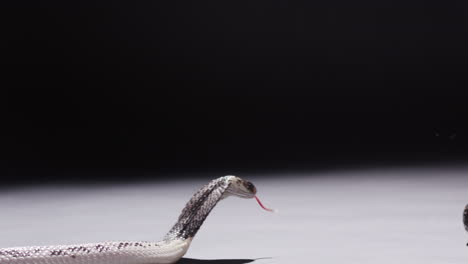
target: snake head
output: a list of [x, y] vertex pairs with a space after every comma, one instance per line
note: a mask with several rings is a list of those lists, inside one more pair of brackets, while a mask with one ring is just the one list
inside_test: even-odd
[[233, 195], [236, 196], [243, 198], [254, 198], [256, 194], [257, 191], [254, 185], [250, 182], [236, 176], [226, 176], [229, 178], [227, 178], [229, 182], [229, 186], [226, 191], [229, 195]]

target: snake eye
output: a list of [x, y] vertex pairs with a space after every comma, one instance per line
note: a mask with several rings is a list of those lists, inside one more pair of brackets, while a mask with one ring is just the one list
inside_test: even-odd
[[244, 184], [244, 185], [246, 188], [246, 189], [250, 191], [250, 192], [255, 194], [256, 193], [256, 189], [254, 185], [251, 182], [247, 181]]

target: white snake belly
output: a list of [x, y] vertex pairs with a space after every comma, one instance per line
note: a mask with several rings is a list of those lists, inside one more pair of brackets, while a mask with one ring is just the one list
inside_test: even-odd
[[130, 242], [120, 241], [97, 243], [35, 247], [17, 247], [0, 249], [0, 264], [164, 264], [173, 263], [180, 259], [186, 252], [190, 246], [191, 239], [174, 239], [174, 240], [155, 243], [156, 242]]

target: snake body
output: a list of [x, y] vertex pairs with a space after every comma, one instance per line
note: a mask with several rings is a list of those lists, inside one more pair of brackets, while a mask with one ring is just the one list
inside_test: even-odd
[[0, 249], [0, 264], [151, 264], [165, 264], [177, 262], [187, 251], [193, 238], [210, 212], [220, 200], [230, 195], [246, 198], [254, 198], [256, 191], [255, 187], [249, 182], [235, 176], [225, 176], [211, 181], [194, 194], [182, 211], [176, 223], [164, 237], [162, 241], [156, 242], [141, 242], [119, 241], [70, 245], [40, 246], [34, 247], [16, 247]]
[[465, 230], [468, 232], [468, 204], [467, 204], [464, 209], [463, 214], [463, 222]]

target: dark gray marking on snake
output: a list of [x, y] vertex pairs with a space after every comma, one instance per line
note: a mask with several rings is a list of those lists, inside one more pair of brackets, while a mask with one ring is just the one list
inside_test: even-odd
[[58, 256], [62, 255], [63, 251], [61, 250], [55, 250], [51, 251], [51, 252], [50, 256]]
[[[165, 236], [164, 240], [166, 241], [177, 238], [187, 239], [195, 236], [201, 226], [210, 212], [221, 198], [223, 194], [229, 186], [229, 182], [227, 178], [223, 177], [209, 183], [195, 193], [186, 205], [178, 219], [178, 221]], [[213, 191], [217, 189], [217, 193]]]

